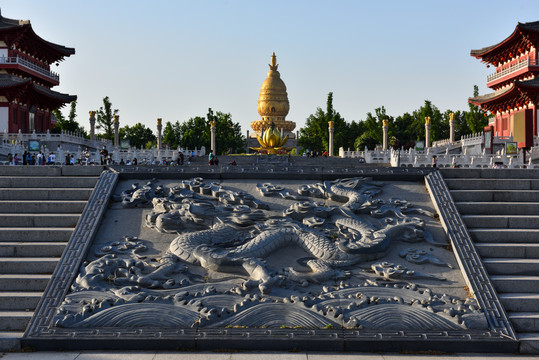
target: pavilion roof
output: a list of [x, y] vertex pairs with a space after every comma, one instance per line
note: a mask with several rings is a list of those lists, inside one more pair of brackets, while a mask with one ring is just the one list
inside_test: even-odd
[[9, 46], [15, 45], [20, 48], [31, 54], [34, 54], [38, 57], [46, 60], [50, 63], [63, 60], [63, 58], [75, 54], [75, 49], [67, 47], [47, 41], [38, 36], [33, 30], [29, 20], [20, 20], [10, 19], [2, 16], [0, 11], [0, 40], [2, 40]]
[[529, 101], [537, 102], [539, 98], [539, 78], [522, 81], [516, 81], [509, 85], [509, 86], [492, 93], [469, 98], [468, 101], [473, 104], [481, 107], [486, 110], [493, 112], [504, 110], [508, 107], [510, 108], [522, 106]]
[[496, 67], [498, 62], [511, 58], [510, 54], [515, 55], [522, 52], [532, 46], [537, 46], [539, 42], [539, 21], [524, 23], [518, 23], [511, 35], [499, 43], [494, 45], [475, 50], [471, 50], [471, 55], [485, 62], [494, 64]]
[[26, 99], [34, 105], [37, 105], [51, 109], [55, 109], [60, 107], [67, 103], [71, 102], [77, 99], [77, 96], [62, 93], [54, 91], [46, 87], [36, 84], [30, 79], [23, 79], [14, 75], [8, 74], [0, 74], [0, 94], [8, 98], [13, 98]]

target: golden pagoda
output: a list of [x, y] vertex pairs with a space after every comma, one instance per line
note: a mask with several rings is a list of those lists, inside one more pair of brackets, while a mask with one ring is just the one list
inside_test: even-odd
[[[253, 138], [261, 139], [265, 139], [265, 133], [270, 129], [272, 134], [281, 138], [280, 140], [287, 138], [295, 139], [295, 135], [291, 132], [296, 128], [296, 123], [285, 119], [289, 111], [289, 104], [286, 87], [280, 76], [275, 53], [273, 52], [269, 66], [270, 70], [267, 74], [267, 77], [262, 84], [259, 96], [257, 107], [261, 120], [251, 122], [251, 127], [254, 131]], [[267, 144], [259, 143], [263, 148], [252, 148], [259, 150], [266, 147]], [[284, 145], [279, 142], [280, 148]], [[285, 138], [284, 134], [288, 135]]]

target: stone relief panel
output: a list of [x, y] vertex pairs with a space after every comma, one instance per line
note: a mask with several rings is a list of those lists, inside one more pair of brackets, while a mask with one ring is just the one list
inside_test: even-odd
[[242, 180], [215, 182], [194, 178], [175, 181], [121, 182], [92, 249], [55, 319], [55, 326], [70, 328], [120, 327], [293, 328], [350, 328], [384, 330], [437, 330], [488, 329], [486, 319], [474, 300], [468, 296], [460, 272], [422, 183], [376, 182], [368, 178], [355, 178], [321, 182], [281, 181], [270, 183]]

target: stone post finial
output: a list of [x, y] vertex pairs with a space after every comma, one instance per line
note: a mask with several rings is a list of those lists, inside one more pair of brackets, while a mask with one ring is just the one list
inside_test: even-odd
[[90, 141], [92, 141], [92, 143], [95, 139], [95, 124], [96, 120], [95, 117], [96, 111], [89, 111], [90, 119], [89, 117], [90, 127]]
[[451, 112], [450, 114], [449, 112], [449, 116], [450, 134], [450, 140], [449, 138], [450, 143], [452, 143], [456, 140], [454, 139], [455, 129], [455, 121], [454, 116], [455, 114]]
[[157, 129], [158, 133], [157, 140], [157, 150], [160, 150], [162, 147], [162, 118], [157, 118]]
[[216, 122], [214, 121], [210, 121], [210, 131], [211, 135], [210, 144], [211, 150], [213, 150], [214, 154], [217, 154], [216, 143]]
[[328, 154], [329, 157], [333, 156], [334, 146], [334, 121], [329, 121], [328, 125], [329, 135]]
[[430, 136], [431, 124], [430, 122], [431, 118], [429, 117], [425, 117], [425, 137], [426, 135], [425, 142], [425, 147], [426, 149], [430, 148]]
[[383, 121], [382, 119], [383, 127], [382, 126], [383, 134], [383, 139], [382, 150], [387, 150], [388, 144], [388, 121], [389, 120], [385, 119]]
[[114, 145], [115, 147], [119, 147], [119, 115], [114, 115]]

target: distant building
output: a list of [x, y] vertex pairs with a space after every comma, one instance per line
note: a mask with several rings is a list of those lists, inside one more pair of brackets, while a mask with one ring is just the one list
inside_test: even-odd
[[494, 135], [503, 136], [513, 135], [514, 141], [518, 141], [519, 148], [532, 146], [533, 138], [538, 132], [538, 118], [537, 114], [539, 101], [539, 66], [537, 50], [539, 45], [539, 21], [528, 23], [518, 23], [514, 31], [509, 37], [497, 44], [477, 50], [472, 50], [471, 55], [487, 64], [487, 67], [494, 66], [497, 70], [487, 77], [487, 86], [495, 91], [492, 93], [468, 99], [470, 103], [477, 105], [490, 112], [494, 115], [489, 125], [493, 127]]
[[6, 131], [13, 133], [20, 130], [24, 133], [33, 132], [45, 132], [53, 127], [51, 112], [72, 101], [76, 100], [76, 96], [61, 93], [51, 90], [52, 86], [59, 85], [59, 76], [50, 70], [50, 66], [75, 53], [75, 49], [69, 48], [46, 41], [37, 35], [32, 28], [29, 20], [15, 20], [2, 17], [0, 12], [0, 132]]

